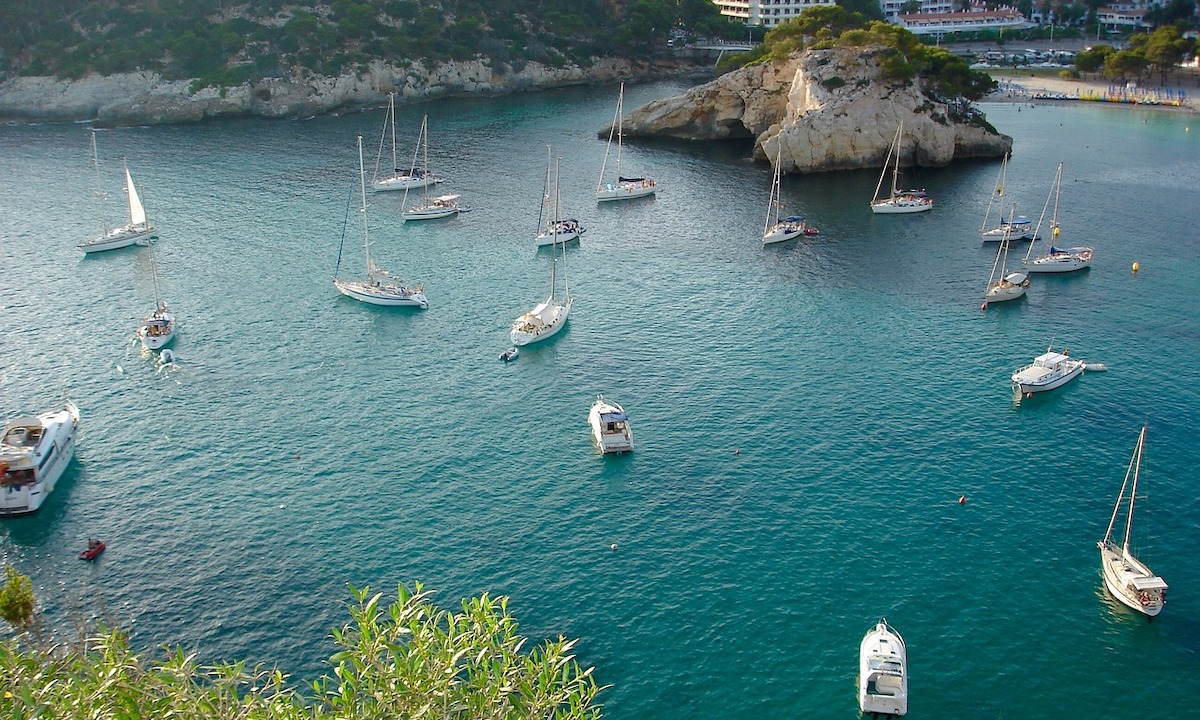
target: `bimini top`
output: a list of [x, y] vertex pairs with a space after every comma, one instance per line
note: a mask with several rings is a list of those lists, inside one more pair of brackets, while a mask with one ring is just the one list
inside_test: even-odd
[[1070, 356], [1055, 352], [1048, 352], [1035, 358], [1034, 364], [1043, 367], [1054, 367], [1065, 361], [1070, 360]]
[[612, 411], [598, 414], [602, 422], [623, 422], [627, 421], [627, 417], [626, 413], [619, 411]]
[[1164, 590], [1168, 588], [1167, 583], [1159, 577], [1156, 576], [1148, 578], [1134, 578], [1131, 583], [1137, 591], [1151, 590]]
[[1026, 225], [1031, 224], [1031, 220], [1025, 216], [1018, 216], [1010, 221], [1002, 221], [1000, 226], [1009, 226]]
[[643, 177], [629, 177], [619, 176], [619, 182], [642, 182], [647, 179]]

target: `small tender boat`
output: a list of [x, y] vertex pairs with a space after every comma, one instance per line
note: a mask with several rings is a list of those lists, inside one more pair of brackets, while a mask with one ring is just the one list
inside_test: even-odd
[[106, 550], [106, 545], [102, 540], [89, 539], [87, 548], [79, 553], [79, 558], [85, 560], [92, 561]]
[[519, 354], [519, 349], [514, 346], [501, 353], [499, 356], [500, 360], [506, 363], [516, 359]]
[[1067, 354], [1055, 352], [1048, 348], [1047, 352], [1035, 358], [1033, 363], [1022, 368], [1013, 374], [1011, 378], [1013, 390], [1023, 393], [1041, 392], [1056, 389], [1082, 374], [1085, 368], [1084, 361], [1070, 358]]
[[906, 715], [908, 696], [906, 650], [901, 636], [887, 624], [886, 619], [880, 619], [876, 626], [867, 632], [860, 645], [860, 669], [858, 678], [860, 710], [864, 713], [878, 713], [896, 715]]
[[63, 407], [34, 416], [16, 417], [5, 424], [0, 442], [0, 516], [27, 514], [38, 510], [73, 457], [79, 430], [79, 410], [73, 403], [68, 401]]
[[589, 412], [589, 421], [594, 441], [603, 454], [633, 451], [632, 432], [626, 413], [620, 405], [605, 401], [603, 395], [598, 395]]

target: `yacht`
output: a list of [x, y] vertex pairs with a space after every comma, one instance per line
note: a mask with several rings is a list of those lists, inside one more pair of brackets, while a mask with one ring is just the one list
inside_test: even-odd
[[1025, 366], [1013, 374], [1011, 378], [1013, 390], [1023, 393], [1031, 393], [1056, 389], [1082, 374], [1085, 368], [1085, 361], [1070, 358], [1068, 354], [1055, 352], [1048, 348], [1047, 352], [1035, 358], [1032, 364]]
[[175, 335], [176, 318], [163, 301], [159, 301], [153, 313], [143, 319], [138, 329], [137, 334], [143, 346], [149, 350], [157, 350], [163, 348], [172, 341]]
[[860, 645], [860, 669], [858, 679], [860, 710], [864, 713], [880, 713], [900, 716], [906, 714], [908, 701], [907, 666], [905, 645], [900, 635], [888, 625], [886, 619], [880, 619], [876, 626], [867, 632]]
[[1027, 217], [1022, 215], [1013, 217], [1008, 220], [1002, 220], [997, 227], [981, 232], [981, 236], [984, 242], [999, 242], [1006, 238], [1013, 241], [1026, 240], [1034, 240], [1036, 236], [1031, 220]]
[[589, 421], [592, 431], [593, 439], [602, 454], [633, 451], [632, 432], [626, 413], [620, 405], [606, 401], [602, 395], [598, 395], [589, 412]]
[[18, 515], [32, 513], [39, 509], [72, 459], [79, 430], [79, 410], [69, 400], [62, 408], [45, 412], [36, 416], [23, 416], [12, 419], [5, 424], [3, 437], [0, 441], [0, 515]]

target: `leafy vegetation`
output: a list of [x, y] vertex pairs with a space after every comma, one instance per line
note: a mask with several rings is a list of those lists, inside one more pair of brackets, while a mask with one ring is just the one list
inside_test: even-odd
[[[20, 636], [0, 641], [0, 716], [12, 718], [174, 718], [178, 720], [233, 720], [244, 718], [267, 720], [391, 720], [395, 718], [439, 720], [527, 719], [594, 720], [601, 716], [593, 701], [601, 689], [594, 681], [591, 668], [582, 669], [572, 655], [573, 642], [558, 638], [526, 651], [505, 598], [479, 597], [465, 600], [457, 613], [437, 609], [419, 583], [412, 592], [401, 585], [391, 606], [381, 606], [381, 595], [352, 588], [351, 622], [332, 633], [340, 650], [329, 659], [334, 672], [308, 685], [305, 691], [295, 690], [281, 671], [260, 667], [249, 669], [243, 663], [203, 666], [179, 649], [168, 651], [163, 659], [149, 660], [131, 649], [128, 637], [116, 630], [102, 630], [75, 648], [24, 647]], [[15, 570], [9, 569], [9, 588]]]
[[1152, 34], [1140, 33], [1130, 37], [1128, 49], [1118, 50], [1108, 45], [1098, 45], [1076, 54], [1075, 67], [1081, 73], [1101, 73], [1105, 78], [1125, 80], [1142, 78], [1149, 69], [1160, 73], [1160, 82], [1165, 83], [1169, 74], [1177, 70], [1181, 63], [1196, 52], [1196, 39], [1183, 37], [1178, 26], [1168, 25], [1157, 28]]
[[707, 0], [632, 0], [618, 4], [601, 0], [341, 0], [44, 0], [0, 0], [0, 73], [68, 77], [145, 70], [158, 72], [170, 79], [197, 79], [199, 85], [240, 83], [244, 80], [298, 73], [330, 75], [380, 59], [402, 64], [419, 60], [434, 62], [483, 58], [501, 72], [535, 61], [552, 65], [589, 64], [593, 58], [614, 56], [645, 60], [664, 52], [673, 30], [713, 37], [741, 38], [744, 28], [720, 15], [717, 7]]
[[737, 56], [736, 61], [745, 65], [786, 59], [796, 52], [807, 49], [824, 49], [836, 47], [876, 48], [885, 79], [894, 82], [909, 82], [919, 77], [927, 94], [940, 101], [977, 100], [993, 90], [997, 84], [988, 75], [970, 69], [967, 62], [942, 48], [928, 46], [906, 29], [877, 20], [869, 20], [860, 13], [850, 11], [840, 6], [823, 6], [806, 10], [790, 22], [777, 26], [767, 33], [764, 43], [750, 52]]

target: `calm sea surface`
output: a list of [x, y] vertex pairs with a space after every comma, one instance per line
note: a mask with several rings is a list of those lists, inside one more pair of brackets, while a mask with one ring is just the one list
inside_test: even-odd
[[[596, 666], [608, 718], [854, 717], [858, 640], [883, 615], [907, 638], [914, 718], [1116, 717], [1132, 707], [1180, 717], [1193, 710], [1200, 643], [1200, 490], [1200, 334], [1196, 188], [1200, 185], [1200, 117], [1128, 108], [985, 105], [990, 122], [1015, 139], [1007, 196], [1036, 220], [1063, 160], [1062, 243], [1094, 246], [1095, 267], [1066, 277], [1035, 276], [1026, 300], [979, 309], [996, 250], [977, 238], [998, 161], [908, 173], [938, 200], [933, 212], [903, 218], [869, 213], [877, 171], [784, 179], [788, 209], [806, 213], [823, 234], [766, 248], [759, 244], [772, 174], [742, 147], [643, 143], [626, 148], [624, 170], [658, 178], [658, 199], [598, 206], [592, 199], [617, 92], [613, 86], [397, 108], [405, 157], [428, 111], [431, 165], [474, 211], [449, 220], [401, 225], [401, 194], [373, 195], [369, 215], [378, 263], [426, 286], [428, 311], [382, 310], [341, 297], [330, 282], [344, 233], [343, 276], [364, 272], [358, 217], [345, 211], [356, 177], [355, 135], [362, 132], [372, 166], [385, 110], [289, 122], [244, 120], [99, 132], [105, 204], [93, 200], [87, 125], [0, 127], [0, 412], [6, 417], [74, 399], [84, 416], [78, 457], [37, 516], [0, 521], [0, 554], [30, 575], [53, 623], [95, 613], [130, 629], [140, 647], [179, 643], [209, 661], [240, 658], [277, 664], [304, 681], [327, 671], [328, 629], [345, 621], [346, 583], [386, 590], [421, 579], [447, 608], [477, 593], [507, 594], [527, 636], [578, 636], [580, 660]], [[533, 247], [549, 143], [562, 158], [563, 208], [589, 229], [566, 260], [574, 307], [566, 332], [501, 364], [511, 320], [546, 296], [551, 254]], [[1149, 423], [1134, 548], [1171, 586], [1166, 612], [1150, 623], [1105, 596], [1096, 553], [1142, 423]], [[164, 296], [179, 317], [178, 367], [163, 371], [131, 341], [138, 321], [155, 303], [150, 248], [83, 256], [76, 242], [121, 219], [120, 158], [126, 158], [160, 236], [154, 251]], [[1014, 404], [1008, 375], [1051, 345], [1109, 366], [1052, 393]], [[592, 450], [585, 415], [597, 392], [626, 406], [634, 425], [636, 453], [603, 459]], [[667, 83], [627, 88], [628, 108], [683, 89]], [[74, 557], [89, 535], [107, 539], [109, 551], [93, 566]]]

